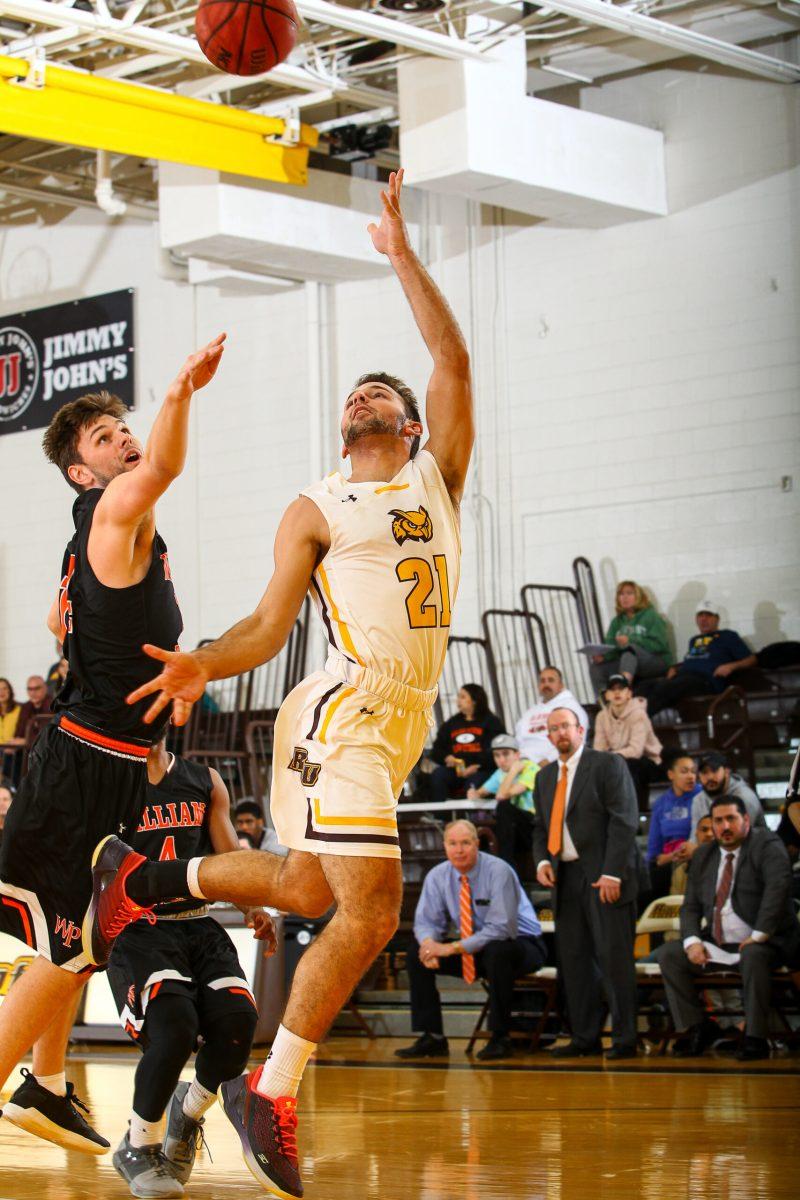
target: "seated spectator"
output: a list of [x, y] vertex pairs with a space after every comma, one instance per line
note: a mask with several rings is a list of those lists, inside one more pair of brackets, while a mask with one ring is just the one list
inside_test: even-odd
[[753, 827], [764, 827], [766, 823], [762, 807], [757, 795], [745, 782], [741, 776], [732, 771], [724, 754], [717, 751], [711, 751], [701, 757], [699, 764], [699, 779], [701, 788], [694, 797], [692, 803], [692, 826], [696, 826], [701, 816], [710, 812], [712, 801], [723, 795], [737, 797], [743, 801]]
[[46, 685], [51, 698], [55, 698], [58, 694], [63, 684], [66, 679], [69, 668], [67, 659], [61, 653], [61, 648], [60, 643], [56, 642], [57, 651], [61, 656], [48, 670], [46, 678]]
[[[443, 1030], [440, 998], [436, 984], [436, 973], [458, 976], [471, 983], [480, 976], [487, 980], [490, 1005], [489, 1018], [490, 1039], [476, 1057], [487, 1061], [512, 1055], [511, 1030], [513, 979], [539, 969], [545, 962], [546, 950], [537, 916], [513, 869], [501, 859], [479, 851], [477, 830], [470, 821], [458, 820], [446, 826], [444, 836], [446, 861], [436, 866], [426, 875], [414, 917], [414, 939], [407, 956], [411, 1001], [412, 1030], [420, 1035], [412, 1045], [394, 1052], [401, 1058], [446, 1056], [450, 1051]], [[457, 931], [458, 941], [444, 941], [451, 926]]]
[[4, 782], [0, 783], [0, 844], [2, 843], [4, 826], [7, 814], [12, 803], [14, 794], [13, 789]]
[[263, 807], [253, 799], [243, 799], [236, 804], [234, 810], [234, 823], [237, 834], [246, 834], [252, 841], [255, 848], [260, 849], [266, 828]]
[[631, 685], [637, 680], [657, 678], [665, 675], [671, 659], [665, 622], [653, 607], [646, 591], [633, 581], [623, 581], [618, 584], [615, 600], [616, 614], [609, 626], [604, 639], [607, 644], [618, 648], [594, 657], [589, 667], [594, 689], [599, 692], [611, 676], [621, 672]]
[[656, 736], [647, 713], [646, 700], [634, 696], [626, 675], [617, 674], [609, 677], [603, 699], [604, 705], [596, 716], [593, 743], [593, 749], [618, 753], [624, 758], [635, 784], [640, 809], [646, 811], [650, 785], [659, 774], [657, 768], [661, 762], [662, 745]]
[[28, 699], [21, 707], [16, 729], [15, 741], [21, 746], [25, 744], [29, 724], [36, 715], [45, 715], [51, 712], [51, 701], [45, 680], [41, 675], [32, 675], [27, 682], [27, 689]]
[[[800, 859], [800, 749], [797, 750], [792, 768], [786, 794], [786, 800], [781, 812], [781, 820], [776, 832], [783, 842], [794, 867]], [[800, 872], [793, 870], [793, 897], [800, 900]]]
[[690, 639], [687, 653], [682, 662], [669, 668], [664, 681], [648, 681], [640, 685], [638, 690], [647, 697], [649, 714], [652, 716], [689, 696], [719, 694], [729, 685], [731, 675], [737, 671], [756, 666], [756, 657], [748, 648], [738, 633], [729, 629], [719, 629], [719, 608], [714, 604], [706, 600], [697, 606], [696, 621], [699, 632]]
[[515, 735], [522, 756], [535, 762], [540, 768], [558, 757], [558, 752], [548, 737], [547, 728], [547, 715], [557, 708], [568, 708], [573, 712], [584, 732], [584, 743], [589, 725], [588, 715], [569, 689], [565, 687], [561, 670], [549, 664], [540, 671], [538, 685], [540, 701], [527, 710], [516, 724]]
[[480, 786], [494, 770], [491, 746], [492, 738], [503, 731], [502, 722], [490, 709], [487, 694], [479, 684], [467, 683], [459, 689], [456, 700], [458, 712], [443, 723], [437, 732], [430, 756], [437, 765], [429, 777], [431, 801], [444, 802], [452, 795], [462, 795], [467, 785]]
[[479, 788], [469, 787], [466, 797], [471, 800], [494, 796], [497, 802], [494, 813], [499, 856], [515, 867], [519, 856], [527, 854], [532, 848], [533, 814], [533, 788], [538, 765], [521, 756], [516, 740], [504, 732], [493, 739], [491, 745], [496, 770]]
[[800, 969], [800, 930], [791, 899], [791, 870], [786, 850], [777, 836], [766, 829], [751, 830], [747, 811], [740, 798], [723, 796], [714, 799], [711, 812], [715, 841], [699, 848], [692, 859], [680, 921], [682, 941], [665, 943], [657, 952], [673, 1022], [683, 1037], [676, 1043], [673, 1053], [679, 1056], [698, 1055], [719, 1036], [719, 1027], [707, 1017], [703, 998], [694, 983], [707, 967], [713, 968], [713, 952], [716, 947], [739, 955], [745, 1017], [745, 1038], [735, 1057], [742, 1062], [769, 1057], [768, 1026], [771, 993], [770, 976], [779, 965]]
[[694, 827], [692, 820], [692, 799], [702, 790], [697, 778], [695, 761], [690, 755], [679, 752], [673, 757], [667, 772], [670, 788], [655, 800], [651, 814], [648, 838], [647, 857], [650, 870], [651, 891], [654, 898], [671, 894], [671, 878], [674, 866], [686, 860], [685, 848]]
[[[670, 884], [670, 895], [681, 895], [685, 893], [688, 870], [691, 861], [690, 857], [681, 857], [674, 865]], [[695, 848], [715, 839], [711, 815], [709, 814], [700, 818], [695, 828], [693, 839]], [[691, 844], [686, 842], [685, 847]]]
[[21, 708], [15, 698], [13, 688], [8, 679], [0, 676], [0, 742], [11, 742], [15, 735]]
[[243, 836], [250, 842], [253, 848], [268, 851], [274, 854], [284, 857], [288, 854], [288, 849], [279, 842], [274, 829], [266, 826], [263, 808], [253, 799], [245, 798], [237, 803], [234, 810], [234, 823], [237, 835], [241, 838]]

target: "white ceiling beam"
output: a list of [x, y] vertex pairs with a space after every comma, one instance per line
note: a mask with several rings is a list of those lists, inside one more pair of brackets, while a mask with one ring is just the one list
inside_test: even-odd
[[[392, 93], [350, 81], [315, 73], [307, 76], [315, 81], [315, 88], [310, 90], [306, 103], [323, 102], [328, 99], [333, 99], [370, 107], [381, 106], [396, 102], [396, 96]], [[249, 77], [226, 75], [219, 73], [177, 85], [176, 90], [179, 94], [197, 98], [234, 92], [245, 89], [261, 82], [275, 82], [276, 69]], [[296, 96], [288, 96], [274, 101], [276, 115], [281, 115], [298, 100]], [[267, 108], [262, 106], [258, 112], [268, 112]]]
[[591, 24], [611, 29], [670, 47], [680, 54], [701, 57], [735, 69], [780, 83], [797, 83], [800, 79], [800, 66], [741, 46], [704, 35], [690, 29], [659, 20], [601, 0], [547, 0], [547, 9], [577, 18]]
[[349, 125], [355, 125], [376, 124], [394, 120], [397, 115], [396, 105], [339, 117], [316, 123], [315, 127], [320, 134], [328, 133], [339, 128]]
[[364, 35], [377, 40], [390, 41], [399, 46], [437, 57], [449, 59], [480, 61], [488, 56], [477, 46], [460, 38], [421, 28], [409, 23], [362, 10], [345, 8], [328, 0], [296, 0], [296, 6], [301, 16], [340, 29]]

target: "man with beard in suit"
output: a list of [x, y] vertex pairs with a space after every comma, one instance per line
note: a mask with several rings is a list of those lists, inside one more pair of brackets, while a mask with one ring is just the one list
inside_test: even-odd
[[719, 1027], [707, 1017], [694, 981], [713, 960], [713, 947], [739, 954], [746, 1025], [744, 1041], [735, 1055], [740, 1062], [769, 1057], [768, 1028], [772, 971], [781, 964], [795, 969], [800, 966], [800, 929], [791, 900], [792, 873], [788, 854], [779, 837], [765, 829], [752, 829], [745, 804], [739, 796], [724, 796], [713, 799], [711, 813], [715, 840], [699, 846], [692, 859], [681, 917], [682, 940], [663, 944], [657, 952], [675, 1028], [685, 1035], [676, 1042], [673, 1053], [678, 1056], [699, 1055], [719, 1034]]
[[569, 708], [559, 708], [548, 714], [548, 735], [558, 754], [558, 759], [540, 770], [536, 778], [534, 846], [539, 884], [555, 890], [554, 907], [559, 969], [564, 988], [573, 1040], [552, 1052], [556, 1057], [585, 1056], [600, 1054], [605, 998], [612, 1015], [612, 1047], [606, 1053], [606, 1059], [634, 1058], [636, 1054], [636, 980], [633, 953], [636, 920], [638, 807], [634, 785], [620, 755], [584, 748], [584, 731], [576, 714]]

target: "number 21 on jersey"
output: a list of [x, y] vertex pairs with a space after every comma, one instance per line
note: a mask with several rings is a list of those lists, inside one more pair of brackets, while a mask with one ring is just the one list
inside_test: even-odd
[[[451, 605], [446, 555], [436, 553], [433, 557], [433, 564], [426, 558], [412, 557], [401, 560], [396, 567], [397, 578], [402, 583], [414, 582], [406, 596], [405, 601], [410, 627], [414, 629], [449, 627], [451, 619]], [[434, 572], [438, 586], [438, 599], [430, 600], [435, 589]]]

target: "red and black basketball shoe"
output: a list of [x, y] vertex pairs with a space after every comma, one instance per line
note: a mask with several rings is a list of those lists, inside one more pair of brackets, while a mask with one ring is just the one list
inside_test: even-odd
[[244, 1160], [254, 1177], [264, 1189], [283, 1200], [296, 1200], [304, 1194], [299, 1172], [296, 1133], [297, 1127], [296, 1098], [286, 1096], [273, 1099], [260, 1094], [256, 1089], [263, 1066], [252, 1072], [222, 1083], [217, 1092], [224, 1111], [240, 1137]]
[[95, 847], [92, 861], [93, 895], [82, 924], [82, 942], [84, 953], [93, 965], [102, 966], [106, 965], [114, 941], [124, 928], [142, 917], [154, 924], [156, 919], [151, 908], [139, 905], [126, 894], [126, 882], [131, 873], [147, 860], [116, 836], [110, 834]]

